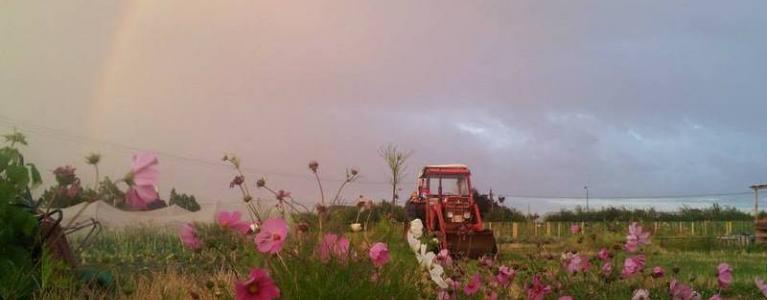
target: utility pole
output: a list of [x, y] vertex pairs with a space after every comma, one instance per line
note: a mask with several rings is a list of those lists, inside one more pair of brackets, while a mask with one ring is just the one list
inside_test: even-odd
[[585, 187], [584, 185], [584, 187], [586, 194], [586, 211], [589, 211], [589, 192], [587, 184]]

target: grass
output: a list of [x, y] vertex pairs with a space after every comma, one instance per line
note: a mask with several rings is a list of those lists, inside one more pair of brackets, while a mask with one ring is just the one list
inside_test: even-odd
[[[405, 241], [401, 225], [384, 222], [377, 224], [369, 234], [346, 233], [353, 245], [349, 264], [336, 261], [324, 264], [311, 256], [315, 245], [312, 238], [300, 238], [292, 231], [289, 236], [291, 242], [283, 251], [284, 265], [276, 259], [266, 259], [254, 250], [252, 244], [226, 234], [211, 226], [202, 231], [218, 238], [215, 245], [228, 255], [226, 260], [213, 252], [195, 252], [184, 249], [175, 231], [159, 228], [136, 227], [102, 232], [81, 255], [83, 266], [113, 275], [113, 283], [107, 288], [94, 283], [64, 282], [40, 292], [37, 299], [115, 298], [120, 299], [232, 299], [232, 285], [237, 280], [242, 280], [251, 266], [269, 266], [273, 276], [282, 291], [282, 299], [434, 299], [436, 291], [435, 285], [417, 267], [414, 256]], [[666, 297], [671, 276], [693, 287], [707, 298], [717, 292], [715, 272], [719, 262], [728, 262], [734, 268], [734, 281], [731, 288], [721, 294], [728, 299], [760, 299], [761, 295], [754, 285], [754, 276], [767, 277], [767, 251], [759, 247], [709, 247], [697, 248], [688, 244], [655, 243], [641, 250], [648, 256], [647, 269], [659, 265], [667, 271], [666, 278], [655, 279], [642, 275], [626, 280], [600, 278], [595, 272], [567, 275], [562, 275], [559, 258], [562, 252], [574, 250], [592, 256], [598, 248], [619, 246], [625, 233], [604, 231], [580, 237], [533, 240], [522, 243], [507, 243], [500, 246], [499, 262], [516, 268], [520, 272], [504, 296], [523, 299], [525, 285], [534, 273], [546, 272], [550, 284], [558, 277], [551, 299], [568, 293], [578, 299], [629, 299], [633, 290], [640, 287], [649, 289], [654, 299]], [[386, 241], [393, 259], [381, 270], [378, 282], [370, 279], [375, 270], [368, 262], [366, 248], [372, 241]], [[460, 273], [471, 274], [483, 271], [476, 261], [461, 261]], [[618, 253], [614, 264], [617, 273], [626, 255], [619, 251], [613, 251]], [[599, 269], [598, 262], [592, 260], [592, 269]]]
[[[656, 243], [645, 248], [641, 253], [647, 256], [647, 269], [660, 265], [666, 272], [666, 277], [659, 279], [653, 279], [646, 275], [626, 280], [601, 280], [587, 277], [594, 274], [575, 274], [563, 293], [586, 299], [629, 299], [636, 288], [645, 288], [650, 290], [653, 299], [666, 297], [671, 276], [691, 286], [707, 299], [718, 292], [716, 277], [716, 267], [724, 261], [734, 269], [734, 280], [730, 288], [721, 294], [727, 299], [760, 299], [764, 298], [755, 287], [754, 277], [767, 278], [767, 248], [762, 246], [734, 247], [725, 248], [721, 247], [696, 248], [687, 243], [667, 243], [662, 247]], [[621, 243], [623, 234], [614, 232], [601, 232], [581, 238], [573, 237], [562, 240], [542, 239], [536, 243], [505, 244], [501, 251], [501, 260], [513, 265], [524, 266], [531, 266], [540, 270], [553, 270], [559, 267], [559, 256], [562, 252], [575, 250], [593, 257], [596, 251], [602, 247], [612, 248]], [[617, 253], [613, 263], [618, 271], [627, 255], [618, 251], [611, 251]], [[592, 259], [592, 268], [599, 268], [598, 262]], [[678, 268], [678, 273], [673, 272]]]

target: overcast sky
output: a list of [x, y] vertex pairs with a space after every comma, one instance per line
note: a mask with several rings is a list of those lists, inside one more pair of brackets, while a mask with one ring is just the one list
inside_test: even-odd
[[[266, 176], [275, 187], [291, 190], [306, 203], [318, 200], [306, 163], [318, 159], [325, 177], [341, 178], [345, 167], [359, 168], [366, 182], [350, 189], [347, 199], [361, 193], [379, 198], [386, 196], [386, 169], [376, 150], [389, 142], [414, 151], [407, 181], [413, 183], [415, 170], [423, 164], [462, 162], [471, 166], [478, 189], [517, 195], [581, 196], [585, 184], [595, 196], [620, 196], [747, 192], [747, 186], [767, 179], [767, 1], [306, 1], [300, 4], [292, 1], [75, 1], [57, 2], [7, 1], [0, 3], [0, 126], [18, 126], [30, 136], [29, 157], [48, 171], [62, 164], [75, 164], [86, 179], [93, 175], [81, 158], [91, 150], [104, 153], [104, 173], [117, 178], [126, 172], [133, 147], [160, 152], [163, 192], [174, 186], [209, 201], [238, 201], [237, 192], [228, 190], [231, 171], [216, 164], [224, 152], [239, 153], [252, 178]], [[413, 187], [405, 186], [403, 196]]]

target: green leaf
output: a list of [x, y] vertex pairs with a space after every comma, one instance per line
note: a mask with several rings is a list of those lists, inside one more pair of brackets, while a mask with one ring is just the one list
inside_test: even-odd
[[24, 166], [15, 165], [11, 165], [7, 167], [6, 172], [8, 178], [12, 183], [15, 187], [20, 188], [27, 186], [29, 182], [29, 174]]
[[9, 163], [11, 159], [9, 155], [5, 152], [7, 151], [0, 151], [0, 172], [2, 172], [5, 170]]
[[28, 163], [30, 173], [32, 180], [32, 186], [35, 187], [41, 184], [42, 184], [42, 180], [41, 175], [39, 171], [34, 164], [30, 163]]

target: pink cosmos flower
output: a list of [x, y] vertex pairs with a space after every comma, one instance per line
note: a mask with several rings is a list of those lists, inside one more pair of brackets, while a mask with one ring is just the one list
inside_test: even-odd
[[282, 250], [288, 231], [288, 227], [285, 221], [279, 218], [272, 218], [265, 221], [261, 224], [259, 233], [255, 237], [255, 241], [258, 251], [264, 253], [275, 254]]
[[570, 226], [570, 230], [572, 234], [579, 234], [581, 231], [581, 227], [577, 224], [573, 224]]
[[65, 193], [68, 198], [73, 198], [79, 194], [82, 190], [79, 179], [75, 179], [75, 183], [71, 184], [65, 189]]
[[612, 257], [612, 256], [606, 248], [601, 248], [597, 255], [598, 258], [603, 261], [607, 261], [613, 258]]
[[676, 279], [672, 279], [670, 283], [670, 294], [673, 300], [692, 300], [695, 294], [691, 287], [680, 283]]
[[757, 287], [762, 293], [765, 297], [766, 299], [767, 297], [767, 284], [762, 278], [756, 277], [755, 279], [755, 283]]
[[568, 272], [571, 273], [583, 272], [587, 270], [590, 266], [589, 262], [587, 258], [581, 255], [574, 255], [570, 254], [566, 259], [564, 263], [565, 263], [565, 267]]
[[53, 173], [57, 182], [61, 185], [68, 185], [74, 183], [77, 178], [76, 173], [75, 175], [76, 168], [69, 165], [61, 166], [56, 168]]
[[241, 213], [238, 211], [232, 211], [228, 212], [226, 211], [222, 211], [217, 214], [216, 218], [219, 225], [224, 228], [238, 232], [243, 234], [247, 234], [250, 229], [250, 226], [247, 222], [241, 221]]
[[631, 300], [650, 300], [649, 293], [649, 291], [645, 289], [638, 289], [633, 292], [633, 294]]
[[481, 281], [481, 276], [478, 274], [474, 274], [468, 283], [464, 288], [464, 294], [467, 295], [473, 295], [478, 292], [482, 284]]
[[448, 250], [446, 249], [442, 249], [438, 254], [436, 257], [436, 260], [440, 265], [447, 266], [451, 265], [452, 263], [453, 262]]
[[181, 226], [180, 235], [183, 245], [191, 249], [196, 250], [202, 247], [202, 243], [199, 239], [197, 235], [196, 226], [192, 223], [187, 223]]
[[650, 243], [649, 238], [650, 232], [643, 232], [641, 225], [635, 222], [633, 222], [629, 227], [629, 233], [626, 238], [627, 240], [625, 245], [625, 249], [629, 252], [636, 252], [640, 245], [646, 245]]
[[606, 275], [606, 276], [611, 274], [613, 269], [613, 266], [611, 262], [607, 262], [602, 265], [601, 270], [602, 274]]
[[718, 267], [717, 277], [717, 281], [720, 288], [723, 289], [727, 289], [730, 285], [731, 284], [733, 279], [732, 274], [732, 268], [726, 263], [721, 263]]
[[710, 300], [723, 300], [719, 294], [717, 294], [713, 295], [713, 296], [708, 299]]
[[386, 244], [381, 242], [377, 242], [370, 248], [369, 252], [369, 256], [374, 266], [379, 268], [386, 264], [389, 261], [390, 257], [388, 248]]
[[125, 195], [127, 204], [136, 209], [147, 209], [149, 203], [159, 198], [155, 185], [158, 178], [158, 172], [157, 168], [158, 162], [156, 155], [144, 152], [134, 155], [131, 170], [126, 177], [126, 182], [130, 186]]
[[444, 289], [443, 289], [439, 291], [437, 299], [440, 300], [453, 300], [457, 299], [456, 295], [448, 290]]
[[663, 268], [659, 266], [655, 266], [652, 270], [650, 275], [654, 278], [661, 278], [663, 277], [665, 273]]
[[378, 282], [380, 278], [380, 275], [378, 271], [374, 271], [371, 275], [370, 280], [372, 282]]
[[235, 300], [268, 300], [275, 299], [280, 297], [280, 291], [269, 275], [266, 270], [256, 268], [251, 269], [249, 278], [242, 282], [235, 282]]
[[481, 256], [479, 260], [479, 265], [488, 268], [492, 268], [495, 262], [494, 258], [490, 256]]
[[562, 296], [557, 299], [559, 300], [573, 300], [575, 299], [571, 296], [567, 295], [566, 296]]
[[540, 275], [534, 275], [531, 283], [528, 287], [526, 291], [527, 297], [528, 300], [543, 300], [547, 294], [551, 293], [552, 289], [550, 285], [543, 285], [540, 279]]
[[622, 277], [627, 278], [632, 276], [642, 271], [644, 267], [646, 259], [644, 255], [639, 255], [631, 257], [625, 259], [622, 273]]
[[513, 269], [508, 267], [508, 266], [503, 265], [499, 267], [498, 274], [496, 274], [496, 280], [501, 286], [505, 286], [509, 284], [514, 278], [517, 272]]
[[486, 291], [484, 296], [484, 300], [497, 300], [498, 298], [498, 294], [494, 291]]
[[343, 261], [347, 258], [349, 251], [350, 244], [349, 240], [345, 237], [335, 234], [329, 233], [324, 236], [322, 243], [321, 241], [318, 251], [321, 260], [324, 264], [329, 261], [332, 256], [338, 259]]

